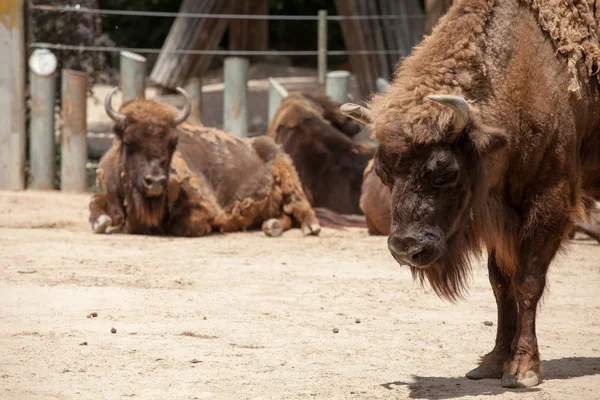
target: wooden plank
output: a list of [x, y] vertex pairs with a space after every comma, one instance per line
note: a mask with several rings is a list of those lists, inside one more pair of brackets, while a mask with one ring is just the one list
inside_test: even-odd
[[[246, 19], [242, 20], [232, 20], [229, 27], [229, 50], [244, 50], [263, 51], [268, 49], [268, 20], [253, 20]], [[264, 15], [268, 14], [268, 0], [238, 0], [234, 11], [236, 14], [257, 15]]]
[[26, 144], [25, 115], [25, 74], [26, 68], [25, 55], [24, 0], [1, 0], [0, 5], [0, 53], [2, 57], [0, 64], [0, 189], [21, 190], [25, 188], [25, 166]]
[[[177, 86], [183, 86], [188, 79], [198, 76], [202, 76], [213, 57], [208, 55], [176, 54], [168, 53], [169, 50], [183, 49], [188, 50], [215, 50], [223, 36], [229, 23], [227, 19], [177, 17], [163, 45], [163, 50], [159, 56], [150, 77], [156, 84], [173, 89]], [[194, 0], [184, 0], [180, 8], [180, 12], [207, 13], [220, 14], [233, 12], [235, 3], [216, 0], [205, 0], [201, 2]]]

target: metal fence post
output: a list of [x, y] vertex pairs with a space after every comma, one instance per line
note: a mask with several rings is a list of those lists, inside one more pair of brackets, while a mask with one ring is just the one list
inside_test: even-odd
[[86, 191], [87, 187], [86, 178], [87, 174], [86, 167], [88, 155], [87, 151], [86, 106], [87, 76], [84, 72], [62, 69], [62, 111], [63, 127], [61, 149], [61, 191]]
[[381, 77], [380, 77], [376, 79], [376, 86], [378, 91], [383, 93], [389, 84], [389, 81]]
[[122, 103], [126, 102], [135, 98], [145, 98], [146, 57], [127, 51], [120, 51], [120, 86], [123, 98]]
[[197, 78], [191, 78], [187, 83], [185, 87], [186, 92], [188, 93], [191, 105], [191, 112], [189, 117], [189, 121], [194, 123], [201, 124], [202, 122], [202, 84], [201, 79]]
[[248, 136], [247, 107], [247, 88], [249, 61], [248, 59], [239, 57], [230, 57], [225, 59], [224, 64], [224, 99], [223, 118], [224, 130], [234, 135], [244, 137]]
[[337, 71], [332, 71], [327, 74], [326, 90], [326, 94], [334, 100], [340, 103], [345, 103], [347, 100], [347, 96], [349, 92], [350, 84], [350, 74], [348, 71], [341, 70]]
[[55, 104], [57, 59], [53, 53], [46, 49], [36, 49], [29, 58], [30, 76], [31, 115], [29, 145], [30, 152], [29, 157], [31, 180], [30, 185], [31, 189], [44, 190], [54, 189], [55, 169]]
[[327, 65], [327, 14], [328, 16], [327, 10], [319, 10], [318, 15], [318, 75], [319, 83], [324, 84], [326, 79]]
[[23, 190], [25, 186], [26, 129], [25, 124], [25, 78], [26, 64], [24, 14], [24, 0], [0, 0], [0, 53], [1, 57], [0, 66], [0, 189]]

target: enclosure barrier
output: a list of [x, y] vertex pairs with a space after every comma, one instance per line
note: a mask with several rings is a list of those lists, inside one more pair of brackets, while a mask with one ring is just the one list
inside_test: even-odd
[[189, 99], [191, 106], [191, 110], [190, 115], [188, 118], [192, 123], [202, 124], [202, 84], [201, 79], [197, 78], [193, 78], [188, 81], [185, 87], [186, 92], [188, 93]]
[[319, 10], [318, 15], [319, 18], [318, 23], [318, 76], [320, 85], [325, 83], [327, 68], [327, 10]]
[[57, 59], [53, 53], [46, 49], [36, 49], [29, 58], [30, 76], [31, 116], [29, 148], [30, 172], [31, 180], [29, 185], [32, 189], [43, 190], [49, 190], [54, 189], [56, 152], [55, 137], [55, 108]]
[[332, 71], [327, 74], [326, 91], [326, 95], [330, 97], [334, 100], [342, 104], [346, 102], [350, 87], [350, 72], [343, 70], [338, 71]]
[[244, 137], [248, 137], [247, 110], [247, 88], [249, 61], [247, 58], [233, 57], [225, 58], [224, 65], [224, 86], [223, 125], [225, 131], [237, 136]]
[[125, 103], [127, 101], [137, 98], [141, 99], [145, 98], [146, 58], [138, 54], [128, 51], [120, 51], [120, 86], [122, 94], [122, 102]]
[[0, 0], [0, 140], [0, 189], [21, 190], [25, 188], [26, 131], [25, 126], [25, 76], [26, 66], [24, 11], [24, 0]]
[[[326, 93], [337, 101], [346, 102], [349, 90], [350, 74], [346, 71], [327, 72], [327, 57], [332, 55], [375, 54], [403, 54], [405, 50], [382, 50], [332, 51], [327, 48], [327, 21], [373, 19], [422, 18], [422, 15], [373, 15], [329, 16], [326, 10], [320, 10], [318, 15], [304, 16], [173, 13], [125, 10], [106, 10], [75, 7], [31, 4], [29, 8], [33, 10], [138, 16], [243, 19], [292, 20], [318, 21], [317, 51], [257, 51], [185, 50], [175, 49], [170, 52], [188, 54], [225, 55], [224, 98], [224, 129], [238, 136], [248, 136], [247, 101], [248, 59], [240, 57], [259, 55], [289, 55], [318, 56], [318, 82], [326, 86]], [[0, 63], [0, 120], [8, 122], [0, 125], [0, 188], [23, 189], [25, 185], [25, 123], [23, 74], [25, 60], [23, 22], [23, 0], [5, 0], [0, 2], [0, 12], [10, 16], [13, 20], [0, 19], [0, 43], [2, 54], [11, 54], [12, 63]], [[82, 72], [63, 70], [62, 95], [64, 125], [61, 146], [61, 190], [82, 191], [86, 189], [87, 139], [86, 124], [86, 77]], [[53, 111], [56, 74], [45, 75], [43, 70], [53, 63], [44, 66], [38, 62], [31, 72], [32, 115], [30, 149], [32, 188], [41, 189], [53, 187], [55, 171], [54, 115]], [[47, 49], [120, 52], [120, 84], [123, 102], [136, 98], [145, 98], [146, 58], [136, 53], [161, 53], [161, 49], [128, 48], [105, 46], [88, 46], [30, 42], [31, 48], [46, 49], [46, 53], [36, 52], [36, 60], [43, 54], [51, 54]], [[185, 86], [192, 107], [190, 121], [198, 123], [202, 122], [202, 79], [192, 78]], [[281, 103], [281, 95], [269, 84], [269, 122]], [[383, 84], [377, 80], [378, 90], [382, 90]]]
[[86, 167], [88, 155], [87, 150], [87, 126], [86, 121], [87, 105], [87, 75], [83, 72], [72, 70], [62, 69], [62, 114], [63, 126], [61, 146], [61, 190], [82, 192], [86, 191], [87, 185], [86, 178], [87, 174]]

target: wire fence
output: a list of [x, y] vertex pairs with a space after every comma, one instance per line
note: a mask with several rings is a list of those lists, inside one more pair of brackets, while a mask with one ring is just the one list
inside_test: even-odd
[[[29, 9], [36, 10], [59, 12], [68, 12], [89, 13], [101, 15], [143, 16], [148, 17], [177, 17], [200, 18], [223, 19], [264, 20], [292, 20], [317, 21], [320, 17], [311, 15], [269, 15], [247, 14], [220, 14], [177, 12], [166, 12], [126, 10], [93, 9], [77, 5], [73, 6], [63, 6], [41, 5], [32, 4]], [[392, 14], [390, 15], [356, 15], [348, 16], [334, 15], [325, 17], [329, 21], [356, 20], [408, 19], [424, 19], [437, 16], [434, 14]]]
[[[42, 48], [60, 50], [92, 51], [111, 52], [129, 51], [134, 53], [151, 54], [167, 53], [172, 54], [207, 55], [238, 56], [266, 56], [270, 55], [287, 56], [316, 56], [320, 53], [316, 50], [302, 51], [281, 51], [277, 50], [265, 51], [237, 50], [188, 50], [176, 49], [172, 50], [153, 48], [136, 48], [109, 46], [97, 46], [71, 45], [52, 43], [36, 42], [32, 42], [29, 47], [36, 48]], [[359, 51], [337, 50], [328, 50], [327, 55], [335, 56], [342, 55], [368, 55], [375, 54], [379, 55], [388, 54], [406, 54], [404, 49], [396, 50], [363, 50]]]
[[[58, 43], [31, 42], [28, 47], [35, 48], [41, 48], [57, 50], [67, 50], [101, 52], [114, 52], [127, 51], [144, 54], [158, 54], [162, 53], [192, 55], [229, 56], [319, 56], [319, 50], [294, 51], [290, 50], [264, 50], [260, 51], [246, 50], [203, 50], [181, 49], [139, 48], [112, 46], [97, 46], [73, 45]], [[94, 9], [77, 5], [73, 6], [62, 6], [31, 4], [30, 9], [50, 12], [65, 13], [71, 12], [104, 15], [135, 16], [144, 17], [173, 17], [228, 19], [298, 21], [318, 21], [320, 16], [308, 15], [264, 15], [230, 14], [193, 13], [185, 12], [165, 12], [130, 10]], [[348, 16], [332, 15], [325, 17], [329, 21], [358, 20], [403, 19], [423, 19], [436, 17], [435, 14], [420, 15], [400, 14], [392, 14], [390, 15], [354, 15]], [[368, 55], [403, 55], [407, 53], [407, 49], [398, 49], [394, 50], [360, 50], [356, 51], [344, 50], [326, 50], [327, 56]]]

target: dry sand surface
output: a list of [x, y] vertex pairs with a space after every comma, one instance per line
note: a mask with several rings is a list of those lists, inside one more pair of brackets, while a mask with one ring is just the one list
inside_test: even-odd
[[303, 238], [297, 228], [278, 238], [266, 238], [261, 232], [220, 235], [194, 239], [92, 234], [87, 222], [88, 195], [26, 192], [16, 193], [0, 192], [0, 399], [454, 399], [485, 397], [504, 399], [600, 399], [600, 246], [592, 240], [574, 240], [570, 251], [552, 264], [548, 288], [538, 322], [538, 333], [546, 381], [531, 390], [506, 390], [496, 380], [470, 381], [462, 377], [494, 343], [496, 310], [483, 261], [475, 263], [468, 300], [451, 305], [413, 283], [409, 271], [396, 265], [387, 252], [384, 237], [369, 237], [363, 229], [324, 230], [320, 237]]

